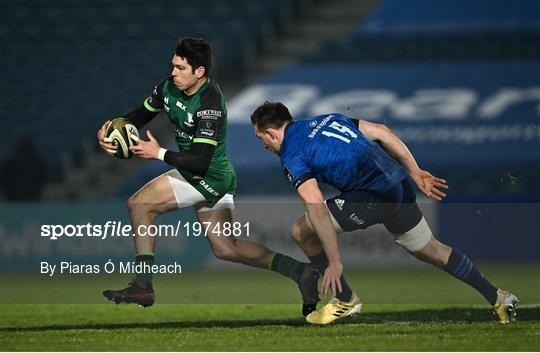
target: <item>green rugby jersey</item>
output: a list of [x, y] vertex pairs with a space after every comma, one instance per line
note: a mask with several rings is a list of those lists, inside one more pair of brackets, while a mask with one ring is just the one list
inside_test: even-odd
[[212, 203], [217, 202], [225, 193], [234, 194], [236, 186], [236, 177], [233, 167], [228, 158], [226, 148], [227, 126], [227, 112], [225, 99], [218, 86], [212, 79], [208, 78], [206, 83], [194, 94], [189, 97], [175, 86], [171, 78], [167, 78], [159, 83], [154, 89], [150, 97], [145, 100], [144, 105], [146, 109], [152, 112], [166, 111], [170, 121], [173, 125], [177, 144], [180, 151], [188, 150], [195, 143], [207, 143], [216, 147], [206, 175], [202, 178], [188, 171], [179, 169], [182, 176]]

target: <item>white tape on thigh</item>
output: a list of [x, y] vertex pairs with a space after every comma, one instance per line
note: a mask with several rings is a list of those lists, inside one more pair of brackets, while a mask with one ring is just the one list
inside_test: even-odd
[[419, 223], [413, 228], [407, 232], [403, 234], [394, 234], [397, 243], [402, 246], [410, 252], [416, 252], [420, 250], [426, 246], [429, 242], [432, 236], [432, 233], [424, 217], [423, 216]]
[[[340, 225], [339, 224], [330, 211], [329, 210], [329, 214], [336, 233], [342, 233], [344, 232]], [[307, 212], [305, 214], [304, 212], [306, 222], [310, 229], [314, 231], [314, 229], [309, 218], [309, 216]]]

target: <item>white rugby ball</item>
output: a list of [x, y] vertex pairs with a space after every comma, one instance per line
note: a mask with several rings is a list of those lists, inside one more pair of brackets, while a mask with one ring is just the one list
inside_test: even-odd
[[128, 159], [133, 156], [133, 152], [129, 148], [135, 145], [135, 143], [130, 137], [130, 135], [135, 135], [138, 139], [139, 135], [137, 128], [127, 119], [123, 118], [117, 118], [112, 120], [108, 126], [105, 134], [117, 148], [117, 152], [113, 155], [122, 159]]

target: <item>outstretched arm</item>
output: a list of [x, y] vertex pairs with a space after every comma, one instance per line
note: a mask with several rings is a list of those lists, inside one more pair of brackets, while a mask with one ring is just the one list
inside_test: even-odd
[[334, 296], [339, 292], [342, 291], [340, 279], [343, 270], [343, 266], [341, 262], [340, 253], [336, 232], [332, 223], [328, 209], [325, 204], [325, 201], [316, 180], [312, 178], [306, 181], [298, 187], [297, 191], [304, 202], [310, 220], [327, 256], [329, 262], [324, 274], [322, 285], [322, 291], [324, 296], [330, 287]]
[[359, 129], [369, 140], [380, 142], [383, 148], [391, 154], [409, 173], [419, 189], [427, 196], [436, 200], [440, 201], [447, 195], [439, 189], [447, 189], [446, 180], [434, 176], [427, 171], [420, 169], [415, 159], [405, 144], [385, 125], [372, 123], [365, 120], [359, 120]]

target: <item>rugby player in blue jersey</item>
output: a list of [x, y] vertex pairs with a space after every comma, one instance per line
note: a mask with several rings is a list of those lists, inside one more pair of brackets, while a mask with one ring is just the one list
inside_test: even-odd
[[[294, 121], [286, 106], [278, 102], [266, 102], [255, 110], [251, 117], [256, 136], [261, 139], [266, 148], [279, 156], [285, 176], [296, 188], [305, 205], [307, 212], [298, 218], [292, 226], [292, 236], [317, 269], [323, 274], [322, 293], [332, 292], [333, 296], [329, 303], [305, 317], [307, 321], [314, 324], [326, 324], [359, 311], [362, 303], [344, 279], [337, 237], [337, 233], [359, 229], [382, 223], [395, 237], [396, 242], [419, 260], [435, 265], [476, 289], [491, 304], [501, 323], [505, 324], [515, 320], [518, 298], [514, 295], [496, 288], [484, 277], [466, 255], [442, 243], [435, 238], [416, 203], [415, 184], [427, 196], [439, 201], [447, 195], [441, 190], [447, 188], [446, 181], [421, 169], [403, 142], [384, 125], [350, 118], [339, 114], [327, 114], [304, 120]], [[338, 189], [342, 193], [325, 201], [317, 182], [327, 183]]]

